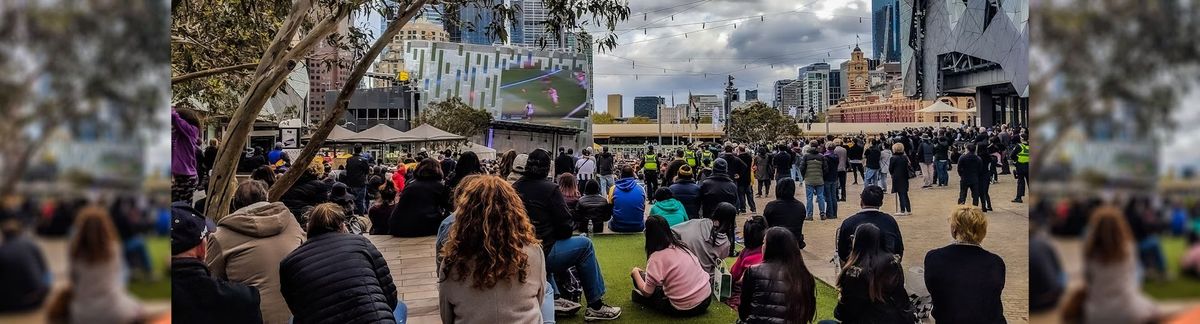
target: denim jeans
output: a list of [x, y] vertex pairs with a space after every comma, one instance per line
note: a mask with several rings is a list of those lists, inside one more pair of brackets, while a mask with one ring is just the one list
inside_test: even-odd
[[947, 183], [949, 178], [948, 173], [949, 160], [936, 160], [934, 165], [935, 171], [936, 184], [944, 186], [949, 184]]
[[367, 210], [367, 191], [365, 186], [363, 187], [349, 188], [350, 193], [355, 196], [355, 207], [354, 215], [365, 215]]
[[597, 176], [597, 181], [601, 189], [601, 193], [606, 194], [611, 186], [613, 186], [615, 182], [613, 175], [609, 174], [610, 175], [601, 175]]
[[[812, 206], [818, 206], [822, 215], [826, 213], [825, 194], [824, 186], [809, 185], [805, 185], [806, 191], [806, 199], [808, 206], [806, 213], [806, 218], [812, 218], [813, 212], [816, 208]], [[814, 195], [816, 198], [816, 204], [814, 205]]]
[[592, 241], [586, 237], [580, 236], [574, 236], [555, 242], [546, 259], [548, 273], [563, 271], [572, 266], [577, 267], [588, 304], [600, 301], [605, 293], [605, 285], [595, 253]]
[[543, 324], [551, 324], [555, 323], [555, 291], [552, 284], [547, 280], [543, 303], [541, 306], [541, 311], [543, 318]]
[[747, 210], [746, 206], [748, 205], [748, 210], [752, 211], [756, 211], [756, 208], [754, 200], [754, 195], [753, 188], [749, 184], [745, 185], [738, 185], [739, 209], [743, 211]]
[[886, 194], [889, 183], [889, 179], [888, 173], [885, 172], [884, 173], [882, 169], [880, 173], [877, 177], [878, 178], [877, 185], [881, 187], [882, 191], [883, 190]]
[[406, 323], [407, 319], [407, 305], [402, 301], [398, 301], [396, 307], [394, 311], [394, 317], [397, 324], [402, 324]]
[[826, 181], [826, 183], [823, 187], [823, 190], [825, 197], [826, 218], [837, 218], [838, 213], [837, 209], [838, 201], [837, 197], [838, 187], [837, 181]]
[[798, 166], [794, 164], [791, 168], [791, 178], [794, 179], [801, 179], [800, 174], [800, 170]]
[[877, 184], [879, 180], [881, 174], [879, 169], [875, 169], [867, 168], [864, 174], [864, 191], [867, 185]]

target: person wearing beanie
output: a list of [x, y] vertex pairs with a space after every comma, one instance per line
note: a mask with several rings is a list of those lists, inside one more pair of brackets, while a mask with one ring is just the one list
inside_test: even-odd
[[685, 165], [680, 168], [679, 173], [673, 183], [669, 188], [673, 197], [683, 205], [689, 220], [700, 218], [701, 203], [700, 200], [700, 187], [694, 179], [694, 170], [691, 166]]
[[283, 142], [276, 142], [272, 150], [267, 155], [269, 166], [276, 172], [286, 171], [286, 169], [291, 167], [292, 162], [290, 157], [283, 149]]
[[208, 231], [204, 218], [185, 209], [172, 207], [171, 230], [171, 244], [172, 258], [171, 262], [172, 310], [175, 321], [179, 323], [261, 323], [262, 319], [259, 307], [260, 297], [258, 290], [246, 285], [218, 279], [211, 275], [203, 259], [206, 255]]
[[662, 217], [667, 221], [669, 226], [673, 226], [681, 223], [689, 219], [685, 209], [681, 202], [677, 200], [673, 197], [672, 192], [669, 188], [662, 187], [657, 189], [654, 195], [654, 204], [651, 209], [650, 215], [657, 215]]
[[713, 163], [713, 173], [702, 182], [700, 186], [701, 217], [709, 218], [718, 204], [722, 202], [726, 202], [736, 206], [737, 202], [737, 185], [729, 175], [728, 162], [723, 158], [717, 158]]

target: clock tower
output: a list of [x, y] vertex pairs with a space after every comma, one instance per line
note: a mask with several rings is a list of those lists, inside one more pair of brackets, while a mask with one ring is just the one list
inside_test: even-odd
[[856, 45], [852, 52], [850, 61], [848, 65], [848, 70], [843, 72], [847, 74], [848, 85], [847, 96], [847, 101], [854, 101], [863, 100], [868, 92], [869, 86], [869, 81], [868, 63], [864, 57], [860, 48]]

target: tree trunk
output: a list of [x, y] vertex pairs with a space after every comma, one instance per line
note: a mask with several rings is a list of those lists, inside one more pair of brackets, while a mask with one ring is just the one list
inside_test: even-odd
[[188, 81], [195, 79], [234, 71], [258, 67], [260, 63], [246, 63], [244, 64], [234, 65], [194, 72], [174, 77], [171, 80], [172, 85]]
[[[258, 71], [267, 71], [256, 76], [251, 88], [242, 99], [239, 107], [234, 113], [228, 125], [211, 174], [205, 210], [207, 215], [216, 222], [229, 213], [236, 184], [234, 180], [242, 149], [248, 140], [248, 136], [259, 113], [265, 103], [283, 83], [295, 64], [295, 60], [309, 52], [317, 42], [324, 39], [334, 32], [339, 20], [347, 18], [352, 9], [349, 4], [342, 4], [337, 7], [333, 15], [322, 21], [311, 30], [296, 46], [289, 50], [279, 42], [289, 43], [296, 29], [287, 26], [297, 26], [301, 20], [308, 15], [308, 10], [291, 12], [269, 48], [260, 61]], [[306, 7], [302, 4], [295, 4], [293, 9]]]
[[[313, 133], [308, 143], [302, 151], [298, 158], [294, 159], [295, 163], [305, 165], [311, 162], [327, 137], [347, 109], [349, 100], [356, 90], [359, 82], [363, 77], [375, 59], [409, 21], [423, 10], [426, 0], [417, 0], [409, 6], [402, 15], [391, 24], [379, 37], [365, 55], [355, 66], [333, 105], [333, 109], [325, 116], [317, 130]], [[278, 201], [282, 196], [300, 177], [305, 172], [306, 168], [297, 166], [289, 169], [284, 175], [278, 178], [271, 188], [269, 194], [269, 201]]]

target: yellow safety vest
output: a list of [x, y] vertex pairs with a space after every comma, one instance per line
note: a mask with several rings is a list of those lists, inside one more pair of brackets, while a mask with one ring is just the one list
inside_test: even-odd
[[653, 154], [648, 154], [644, 156], [643, 167], [644, 170], [657, 170], [657, 156]]
[[684, 157], [686, 161], [686, 162], [689, 166], [694, 167], [696, 166], [696, 159], [694, 151], [688, 150], [684, 152]]
[[1025, 144], [1019, 144], [1020, 150], [1017, 155], [1017, 162], [1020, 163], [1029, 163], [1029, 146]]
[[714, 160], [712, 151], [705, 150], [701, 152], [701, 155], [704, 167], [711, 167]]

